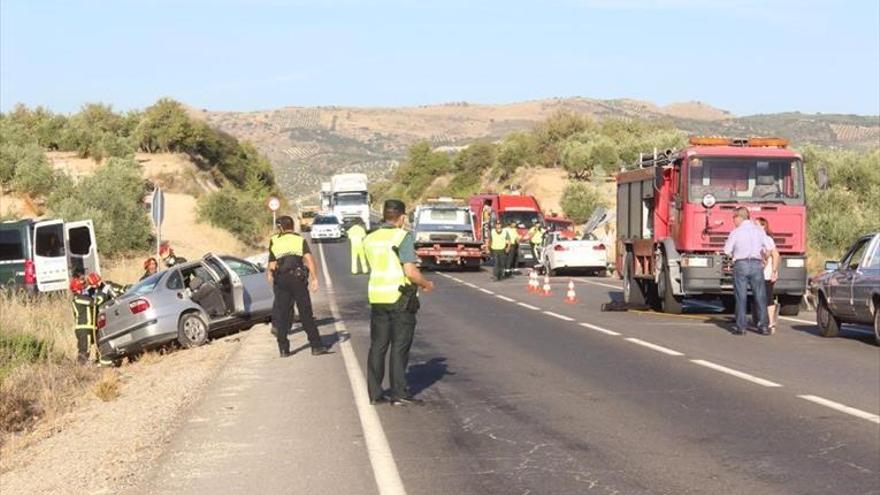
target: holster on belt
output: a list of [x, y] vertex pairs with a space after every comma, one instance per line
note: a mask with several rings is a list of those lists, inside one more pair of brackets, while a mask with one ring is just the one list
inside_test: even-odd
[[400, 308], [404, 311], [411, 313], [417, 313], [420, 308], [420, 303], [416, 286], [412, 284], [399, 286], [399, 290], [401, 295], [397, 303], [399, 308]]
[[276, 275], [281, 274], [293, 275], [293, 276], [302, 280], [307, 280], [309, 276], [309, 271], [304, 265], [283, 259], [276, 268]]

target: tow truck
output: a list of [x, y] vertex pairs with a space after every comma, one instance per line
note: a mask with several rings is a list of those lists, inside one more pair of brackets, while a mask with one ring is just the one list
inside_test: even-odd
[[734, 307], [732, 263], [722, 252], [727, 238], [734, 227], [733, 214], [738, 207], [748, 207], [752, 219], [763, 217], [768, 221], [771, 233], [782, 258], [774, 293], [778, 297], [781, 315], [797, 315], [807, 285], [806, 266], [806, 211], [803, 162], [800, 155], [789, 148], [787, 140], [778, 138], [755, 138], [691, 137], [684, 149], [643, 154], [633, 168], [617, 174], [617, 238], [616, 263], [623, 282], [625, 303], [648, 304], [664, 312], [676, 314], [683, 311], [683, 298], [719, 298], [728, 310]]
[[421, 267], [432, 269], [444, 267], [452, 267], [479, 270], [482, 259], [481, 244], [476, 238], [472, 213], [466, 204], [462, 201], [447, 197], [429, 199], [416, 207], [412, 216], [415, 238], [415, 248]]

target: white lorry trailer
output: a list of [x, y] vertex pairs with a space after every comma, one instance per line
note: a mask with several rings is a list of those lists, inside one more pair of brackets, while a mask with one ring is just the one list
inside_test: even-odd
[[349, 225], [356, 218], [361, 218], [366, 228], [370, 229], [370, 213], [367, 175], [359, 173], [339, 174], [331, 177], [331, 208], [334, 215], [345, 225]]

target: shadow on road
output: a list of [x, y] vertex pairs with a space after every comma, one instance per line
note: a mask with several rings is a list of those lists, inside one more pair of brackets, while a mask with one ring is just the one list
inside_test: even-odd
[[[872, 330], [867, 327], [851, 327], [845, 325], [841, 327], [840, 332], [837, 338], [848, 340], [857, 341], [875, 347], [876, 343]], [[791, 328], [796, 331], [811, 335], [815, 337], [825, 338], [820, 333], [818, 326], [814, 325], [793, 325]]]
[[443, 357], [437, 357], [422, 363], [410, 365], [407, 374], [407, 380], [410, 391], [413, 395], [417, 395], [448, 375], [454, 375], [455, 373], [449, 371], [446, 363], [447, 359]]

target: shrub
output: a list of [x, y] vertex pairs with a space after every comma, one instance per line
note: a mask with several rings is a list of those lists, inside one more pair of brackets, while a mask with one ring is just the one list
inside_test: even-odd
[[578, 224], [586, 222], [596, 207], [604, 205], [600, 193], [593, 187], [588, 184], [580, 182], [574, 182], [566, 186], [560, 201], [560, 205], [566, 215], [574, 222]]
[[[52, 189], [55, 179], [55, 173], [48, 161], [42, 149], [36, 143], [23, 147], [14, 147], [7, 150], [8, 156], [5, 152], [3, 160], [11, 159], [13, 175], [10, 184], [13, 189], [27, 193], [35, 197], [43, 196]], [[10, 169], [7, 165], [0, 167], [3, 171], [2, 175], [6, 175]]]
[[198, 216], [199, 220], [227, 230], [243, 242], [249, 245], [256, 245], [265, 234], [271, 223], [271, 216], [267, 211], [264, 202], [270, 193], [263, 190], [250, 191], [236, 189], [231, 185], [223, 190], [211, 193], [201, 198], [198, 204]]
[[60, 185], [50, 198], [49, 207], [57, 217], [68, 219], [90, 219], [94, 221], [98, 246], [103, 254], [113, 254], [146, 249], [150, 246], [151, 230], [150, 222], [142, 202], [145, 192], [143, 184], [141, 166], [132, 159], [111, 158], [91, 176], [85, 178], [77, 184], [67, 181]]

